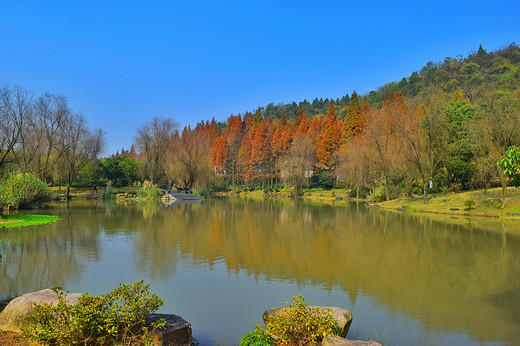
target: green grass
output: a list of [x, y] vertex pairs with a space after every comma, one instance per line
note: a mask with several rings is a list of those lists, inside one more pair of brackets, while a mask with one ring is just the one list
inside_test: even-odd
[[24, 227], [29, 226], [40, 225], [55, 222], [61, 219], [57, 216], [49, 215], [23, 214], [12, 214], [10, 215], [1, 215], [0, 220], [0, 228], [5, 228]]
[[[507, 191], [506, 205], [504, 209], [500, 209], [501, 203], [501, 188], [497, 188], [456, 192], [446, 192], [430, 195], [428, 203], [424, 205], [422, 196], [413, 198], [409, 197], [403, 197], [393, 200], [377, 203], [380, 207], [391, 210], [404, 207], [407, 212], [434, 213], [453, 215], [498, 217], [505, 218], [514, 218], [518, 220], [520, 212], [520, 189], [509, 187]], [[468, 201], [471, 201], [471, 209], [468, 208]]]

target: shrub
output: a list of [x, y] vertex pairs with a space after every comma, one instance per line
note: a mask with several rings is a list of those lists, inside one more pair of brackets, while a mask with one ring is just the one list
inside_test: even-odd
[[212, 191], [222, 192], [226, 191], [230, 191], [231, 190], [231, 186], [226, 182], [222, 180], [223, 181], [217, 182], [219, 183], [213, 186], [212, 187]]
[[372, 202], [380, 202], [385, 200], [386, 198], [386, 192], [385, 194], [386, 189], [385, 186], [381, 185], [383, 186], [378, 186], [375, 188], [368, 194], [367, 199]]
[[101, 198], [104, 199], [115, 199], [116, 191], [111, 187], [112, 185], [111, 181], [108, 181], [106, 186], [101, 193]]
[[472, 209], [475, 203], [473, 200], [466, 200], [464, 203], [464, 204], [467, 208], [465, 209], [468, 211]]
[[[365, 186], [361, 186], [359, 189], [359, 198], [367, 198], [367, 197], [370, 193], [370, 188], [369, 188]], [[350, 189], [348, 195], [351, 198], [355, 198], [357, 193], [356, 188], [354, 187]]]
[[[23, 334], [26, 339], [45, 345], [79, 344], [86, 345], [142, 344], [151, 344], [151, 340], [147, 337], [148, 331], [145, 322], [145, 317], [154, 312], [164, 303], [156, 294], [149, 295], [148, 286], [141, 281], [130, 285], [121, 284], [113, 291], [101, 296], [91, 296], [87, 293], [81, 295], [76, 305], [69, 305], [64, 298], [65, 294], [59, 286], [53, 288], [58, 297], [58, 303], [56, 307], [51, 304], [35, 304], [33, 308], [34, 314], [28, 317], [29, 327], [23, 330]], [[152, 326], [158, 328], [165, 326], [164, 320], [160, 320]]]
[[138, 196], [145, 199], [152, 199], [159, 198], [160, 196], [160, 191], [157, 187], [153, 186], [148, 186], [143, 188], [138, 191]]
[[112, 187], [108, 187], [104, 189], [103, 189], [100, 195], [102, 199], [115, 199], [116, 192], [115, 189], [111, 188]]
[[314, 187], [323, 188], [328, 190], [334, 187], [335, 180], [332, 174], [328, 172], [321, 172], [317, 175], [313, 175], [313, 183]]
[[17, 209], [25, 209], [33, 207], [50, 200], [50, 194], [45, 183], [41, 181], [34, 175], [30, 173], [10, 173], [7, 177], [0, 185], [0, 204]]
[[[340, 334], [340, 330], [329, 309], [323, 308], [310, 307], [305, 303], [305, 299], [301, 294], [292, 299], [293, 304], [285, 303], [286, 307], [279, 310], [276, 315], [267, 318], [265, 332], [276, 337], [279, 344], [316, 345], [328, 336]], [[262, 330], [261, 326], [257, 326], [257, 330]]]
[[194, 191], [194, 195], [195, 194], [203, 198], [208, 198], [210, 193], [208, 189], [202, 189], [198, 190], [198, 189]]
[[274, 338], [264, 330], [260, 328], [258, 328], [253, 331], [247, 333], [241, 338], [239, 346], [265, 346], [274, 345], [276, 342]]

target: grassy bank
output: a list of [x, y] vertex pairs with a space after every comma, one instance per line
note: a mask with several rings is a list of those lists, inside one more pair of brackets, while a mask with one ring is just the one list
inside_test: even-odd
[[[464, 216], [477, 216], [496, 217], [516, 219], [520, 219], [520, 189], [510, 187], [507, 191], [506, 207], [500, 210], [501, 202], [501, 188], [497, 188], [456, 192], [443, 192], [429, 195], [429, 201], [424, 205], [422, 196], [405, 197], [383, 202], [373, 203], [381, 208], [390, 210], [420, 213], [433, 213]], [[318, 189], [304, 189], [301, 194], [295, 194], [293, 189], [280, 189], [276, 191], [269, 191], [257, 190], [253, 191], [241, 190], [233, 190], [229, 192], [216, 193], [216, 195], [253, 197], [273, 197], [302, 198], [313, 201], [329, 203], [345, 203], [349, 201], [348, 195], [349, 191], [345, 189], [334, 189], [330, 190]]]
[[22, 214], [13, 214], [9, 215], [1, 215], [0, 220], [0, 228], [22, 227], [29, 226], [40, 225], [58, 221], [60, 218], [56, 216], [48, 215], [23, 214]]
[[333, 189], [327, 190], [319, 188], [311, 189], [304, 189], [297, 194], [294, 189], [286, 188], [279, 189], [266, 191], [262, 190], [249, 190], [235, 189], [228, 192], [220, 192], [212, 193], [212, 195], [223, 196], [236, 196], [259, 197], [274, 197], [297, 198], [303, 198], [311, 200], [318, 200], [331, 202], [340, 200], [343, 201], [348, 200], [348, 196], [349, 190], [345, 189]]
[[520, 219], [520, 189], [510, 187], [507, 191], [506, 205], [504, 209], [500, 209], [501, 203], [501, 188], [488, 189], [457, 192], [443, 192], [429, 196], [429, 201], [425, 205], [422, 196], [408, 197], [403, 197], [393, 200], [377, 203], [378, 206], [385, 209], [421, 213], [436, 213], [452, 215], [477, 216], [508, 218]]

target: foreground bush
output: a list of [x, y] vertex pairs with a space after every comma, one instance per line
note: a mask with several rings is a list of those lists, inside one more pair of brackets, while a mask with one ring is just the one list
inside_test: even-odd
[[[22, 332], [27, 340], [32, 341], [45, 345], [90, 345], [153, 344], [148, 337], [148, 329], [145, 324], [145, 317], [159, 309], [163, 302], [156, 294], [149, 295], [148, 286], [142, 281], [130, 285], [120, 285], [112, 292], [99, 296], [91, 296], [87, 293], [83, 294], [76, 305], [68, 305], [64, 297], [65, 293], [58, 287], [53, 288], [58, 297], [58, 305], [54, 306], [50, 304], [35, 304], [33, 308], [34, 314], [28, 318], [29, 327]], [[152, 326], [156, 328], [164, 326], [164, 320], [160, 321]]]
[[292, 299], [292, 304], [285, 302], [286, 307], [279, 310], [276, 315], [267, 317], [265, 329], [256, 324], [256, 331], [245, 334], [241, 341], [241, 345], [245, 346], [250, 345], [265, 345], [274, 344], [285, 345], [289, 344], [302, 345], [319, 345], [326, 337], [334, 335], [340, 335], [341, 331], [333, 317], [330, 309], [324, 308], [310, 307], [305, 303], [305, 299], [301, 294]]
[[50, 200], [50, 194], [45, 183], [44, 183], [31, 173], [10, 173], [5, 180], [0, 183], [0, 204], [9, 207], [7, 208], [22, 209], [32, 208]]
[[240, 346], [265, 346], [274, 345], [276, 342], [274, 338], [263, 329], [257, 329], [247, 333], [241, 338], [240, 342]]

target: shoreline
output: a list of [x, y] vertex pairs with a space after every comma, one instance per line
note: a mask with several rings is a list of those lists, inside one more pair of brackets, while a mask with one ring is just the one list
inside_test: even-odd
[[349, 198], [348, 190], [343, 189], [311, 191], [306, 189], [300, 197], [285, 191], [265, 193], [261, 190], [252, 191], [224, 192], [215, 192], [210, 195], [214, 196], [260, 198], [280, 198], [299, 199], [330, 204], [362, 203], [372, 208], [417, 215], [434, 214], [462, 217], [475, 217], [514, 220], [520, 220], [520, 190], [513, 187], [507, 187], [506, 205], [505, 209], [500, 209], [500, 200], [501, 188], [484, 189], [461, 191], [450, 191], [431, 194], [428, 197], [428, 203], [424, 204], [422, 196], [411, 197], [405, 196], [387, 201], [375, 202], [370, 202], [366, 199]]

